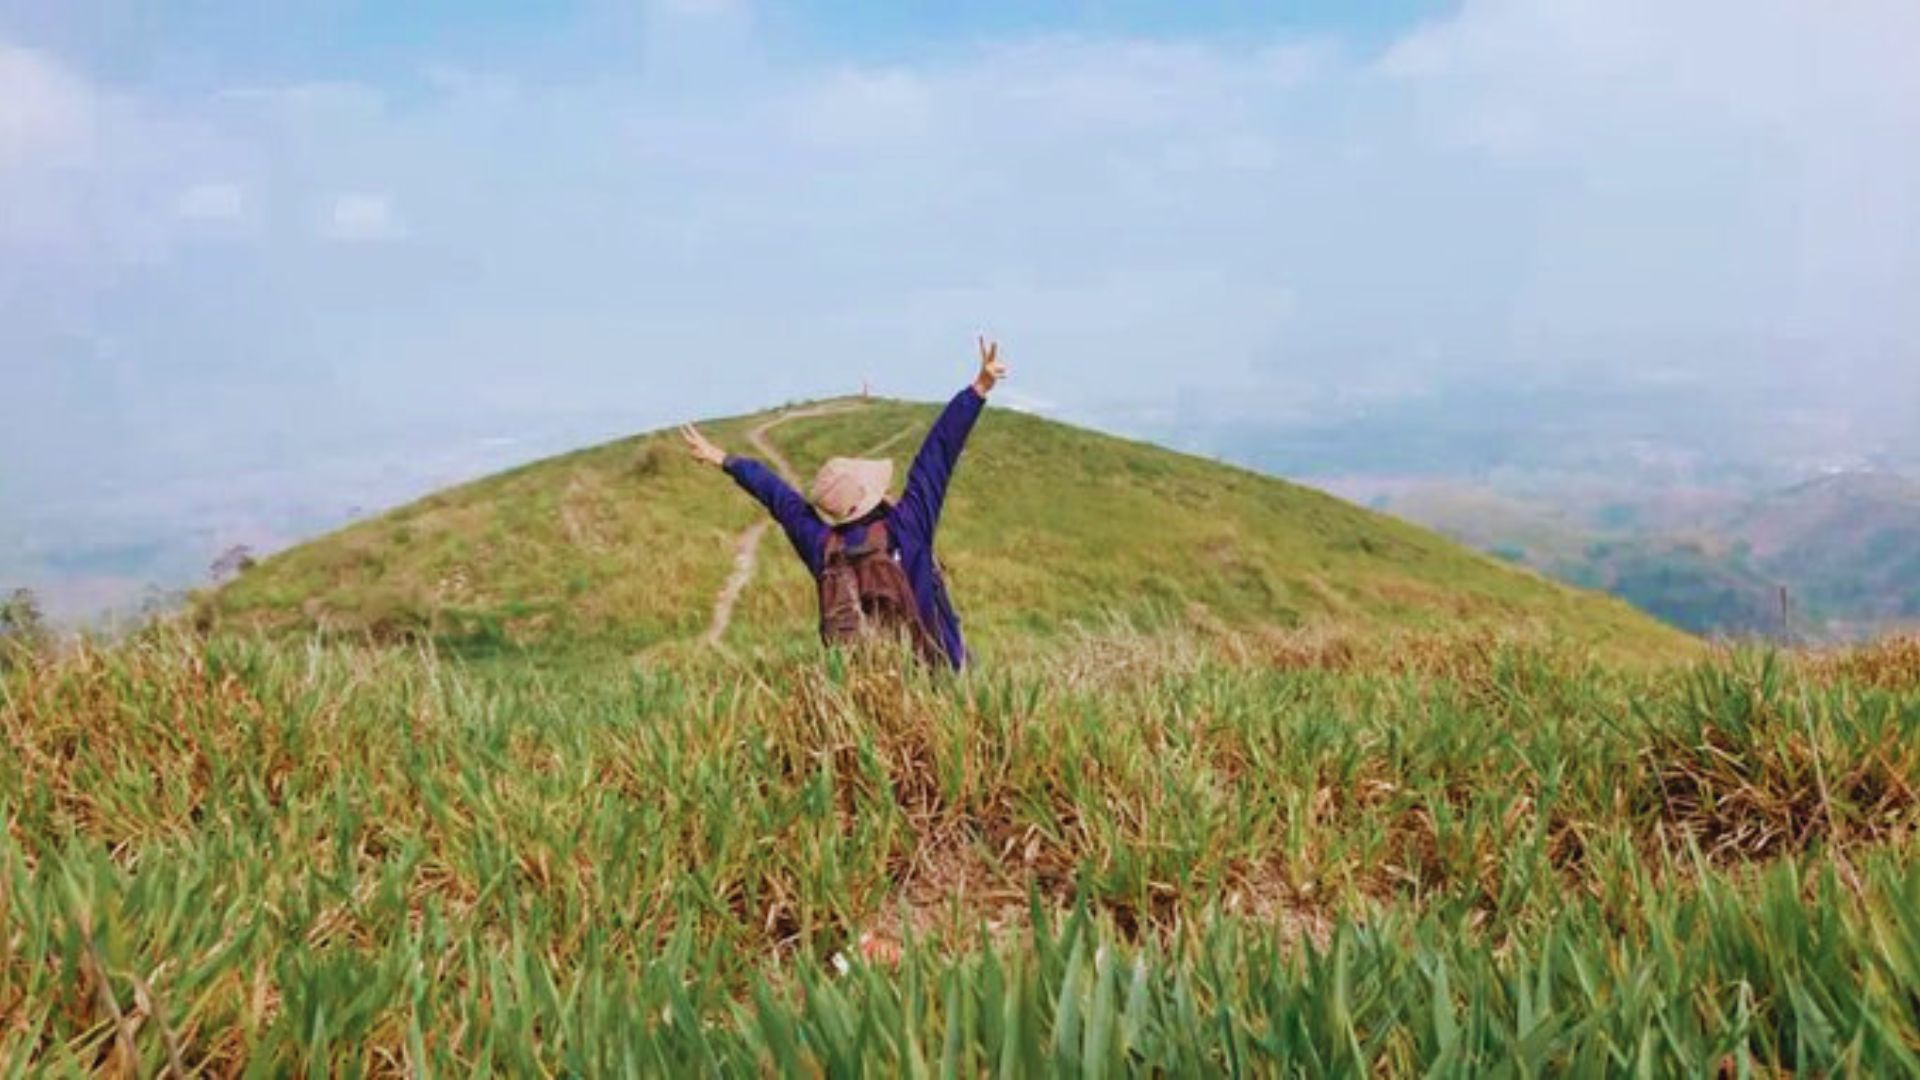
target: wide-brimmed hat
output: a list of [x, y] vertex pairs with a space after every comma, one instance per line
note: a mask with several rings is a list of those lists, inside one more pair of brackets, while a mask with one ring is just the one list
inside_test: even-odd
[[892, 480], [893, 465], [890, 460], [832, 458], [825, 463], [816, 475], [809, 494], [810, 500], [819, 512], [836, 525], [856, 520], [870, 512], [885, 496]]

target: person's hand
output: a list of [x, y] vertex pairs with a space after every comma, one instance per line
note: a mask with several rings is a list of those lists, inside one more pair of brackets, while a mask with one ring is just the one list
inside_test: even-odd
[[990, 393], [997, 383], [1008, 375], [1008, 368], [998, 360], [998, 342], [990, 342], [982, 336], [978, 340], [980, 360], [980, 370], [972, 386], [984, 397]]
[[727, 455], [720, 447], [710, 441], [693, 424], [683, 424], [678, 431], [686, 443], [690, 454], [697, 460], [715, 467], [721, 467], [724, 463]]

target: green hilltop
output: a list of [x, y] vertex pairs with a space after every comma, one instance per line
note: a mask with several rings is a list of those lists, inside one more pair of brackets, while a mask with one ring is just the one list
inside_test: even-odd
[[[1486, 629], [1574, 641], [1616, 656], [1668, 655], [1691, 640], [1616, 600], [1569, 588], [1470, 551], [1433, 533], [1309, 489], [1233, 466], [992, 407], [980, 421], [951, 488], [938, 544], [970, 641], [981, 655], [1083, 624], [1121, 619], [1137, 626], [1196, 621], [1240, 629], [1333, 627], [1348, 631]], [[198, 603], [203, 622], [276, 631], [319, 629], [387, 639], [424, 638], [474, 655], [503, 650], [635, 652], [696, 642], [711, 629], [717, 597], [736, 568], [744, 534], [765, 515], [732, 481], [690, 462], [669, 430], [621, 440], [534, 463], [439, 493], [275, 555]], [[703, 430], [734, 453], [756, 453], [747, 436], [757, 428], [803, 477], [834, 453], [892, 455], [900, 477], [936, 411], [932, 406], [887, 400], [843, 400], [710, 422]], [[806, 639], [813, 631], [814, 603], [808, 578], [777, 529], [765, 531], [722, 640], [735, 648]]]

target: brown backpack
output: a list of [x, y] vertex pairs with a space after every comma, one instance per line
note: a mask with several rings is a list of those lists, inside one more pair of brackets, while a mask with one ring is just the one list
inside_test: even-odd
[[876, 636], [907, 634], [917, 652], [925, 661], [938, 662], [945, 654], [922, 620], [906, 573], [888, 549], [889, 534], [884, 520], [877, 520], [868, 525], [861, 544], [850, 548], [837, 530], [828, 534], [818, 583], [821, 639], [828, 645], [849, 646]]

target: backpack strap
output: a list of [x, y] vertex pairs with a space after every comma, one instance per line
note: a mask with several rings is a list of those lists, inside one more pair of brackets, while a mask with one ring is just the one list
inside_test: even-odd
[[890, 536], [883, 517], [868, 523], [861, 544], [847, 548], [843, 535], [837, 529], [830, 532], [827, 551], [829, 556], [837, 549], [842, 550], [848, 558], [858, 558], [875, 553], [889, 556]]

